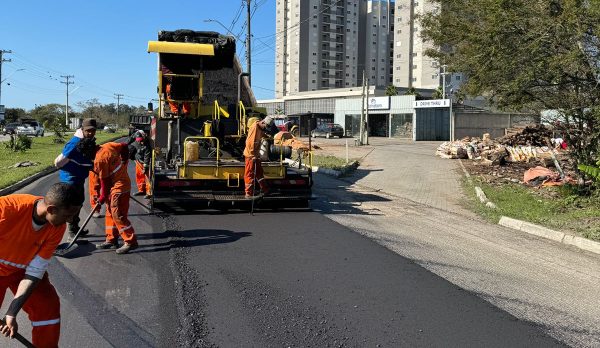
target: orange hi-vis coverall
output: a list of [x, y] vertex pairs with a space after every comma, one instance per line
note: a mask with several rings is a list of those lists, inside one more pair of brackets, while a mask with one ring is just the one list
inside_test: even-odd
[[127, 151], [127, 144], [110, 142], [100, 146], [96, 155], [94, 163], [94, 170], [97, 174], [101, 182], [101, 197], [106, 191], [110, 190], [107, 200], [107, 206], [105, 218], [105, 227], [106, 241], [112, 243], [117, 243], [119, 234], [125, 243], [136, 245], [137, 241], [133, 227], [127, 216], [129, 207], [131, 184], [127, 170], [126, 154], [124, 159], [122, 154]]
[[245, 148], [243, 153], [245, 158], [245, 171], [244, 175], [245, 189], [245, 195], [254, 195], [254, 180], [257, 181], [263, 193], [268, 192], [268, 187], [264, 181], [264, 175], [260, 159], [260, 145], [264, 132], [259, 126], [259, 122], [256, 122], [250, 126], [246, 140]]
[[[171, 97], [172, 83], [168, 83], [166, 86], [165, 90], [170, 109], [172, 113], [178, 115], [179, 113], [179, 103], [175, 102]], [[183, 102], [182, 105], [182, 111], [185, 116], [189, 115], [191, 110], [190, 105], [188, 102]]]
[[149, 179], [144, 168], [144, 164], [136, 160], [135, 162], [136, 176], [136, 184], [139, 192], [143, 192], [148, 195], [151, 193], [151, 184]]
[[92, 171], [89, 172], [88, 181], [89, 188], [90, 202], [90, 207], [93, 209], [99, 196], [100, 196], [100, 182], [98, 176]]
[[41, 279], [23, 306], [23, 310], [27, 313], [32, 325], [32, 340], [34, 345], [39, 348], [53, 348], [58, 347], [60, 332], [60, 300], [46, 273], [47, 266], [57, 246], [61, 242], [67, 225], [53, 226], [48, 222], [39, 229], [34, 229], [32, 216], [36, 201], [44, 198], [25, 194], [14, 194], [0, 197], [0, 306], [2, 303], [8, 287], [15, 295], [19, 284], [26, 274]]

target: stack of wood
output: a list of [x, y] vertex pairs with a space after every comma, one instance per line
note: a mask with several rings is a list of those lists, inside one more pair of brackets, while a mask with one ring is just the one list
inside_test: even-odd
[[553, 136], [552, 131], [543, 125], [533, 125], [531, 126], [527, 126], [523, 128], [511, 128], [506, 130], [506, 135], [495, 140], [497, 140], [501, 145], [516, 146], [520, 145], [533, 146], [546, 146], [551, 147], [552, 145], [551, 140]]

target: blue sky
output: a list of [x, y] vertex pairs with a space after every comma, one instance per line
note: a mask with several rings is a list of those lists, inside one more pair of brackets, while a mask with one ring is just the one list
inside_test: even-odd
[[[246, 6], [242, 7], [242, 0], [176, 0], [164, 1], [148, 0], [140, 1], [120, 0], [79, 1], [71, 0], [22, 0], [18, 1], [3, 1], [0, 10], [0, 49], [12, 50], [13, 54], [5, 54], [3, 58], [13, 61], [3, 63], [1, 101], [7, 108], [18, 107], [29, 110], [38, 105], [53, 103], [65, 104], [66, 90], [60, 75], [74, 75], [74, 84], [70, 86], [69, 105], [77, 108], [75, 103], [96, 98], [102, 103], [116, 103], [115, 92], [126, 95], [120, 102], [132, 105], [145, 105], [152, 99], [156, 98], [156, 55], [147, 53], [147, 41], [156, 39], [159, 30], [187, 29], [226, 32], [219, 24], [203, 22], [207, 19], [216, 19], [245, 41]], [[253, 38], [252, 46], [252, 81], [254, 92], [258, 99], [269, 99], [274, 97], [275, 28], [275, 0], [252, 0], [253, 18], [251, 26]], [[245, 45], [238, 41], [237, 48], [240, 59], [245, 68]], [[235, 20], [241, 9], [239, 20]]]

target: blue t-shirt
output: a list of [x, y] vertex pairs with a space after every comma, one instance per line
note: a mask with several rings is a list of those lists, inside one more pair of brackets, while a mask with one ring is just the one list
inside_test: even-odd
[[72, 184], [83, 184], [88, 176], [90, 171], [93, 167], [92, 161], [84, 157], [77, 149], [77, 145], [81, 140], [81, 138], [74, 136], [64, 147], [62, 152], [63, 156], [69, 158], [69, 162], [62, 167], [59, 172], [59, 177], [61, 182]]

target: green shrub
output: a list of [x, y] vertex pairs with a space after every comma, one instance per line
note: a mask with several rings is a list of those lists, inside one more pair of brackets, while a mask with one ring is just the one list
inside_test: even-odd
[[15, 152], [24, 152], [29, 149], [31, 149], [32, 141], [33, 140], [25, 135], [11, 135], [10, 139], [5, 145], [6, 148], [11, 150]]
[[596, 162], [596, 166], [580, 164], [578, 165], [578, 169], [593, 179], [597, 182], [600, 182], [600, 160]]

